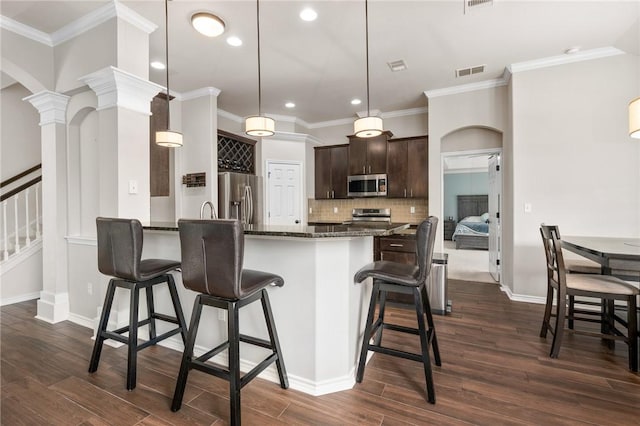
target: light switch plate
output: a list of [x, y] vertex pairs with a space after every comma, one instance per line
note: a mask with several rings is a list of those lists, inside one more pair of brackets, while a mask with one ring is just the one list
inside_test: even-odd
[[338, 207], [334, 207], [333, 209], [333, 213], [338, 213]]
[[415, 206], [411, 206], [410, 208], [410, 212], [411, 214], [415, 214]]
[[136, 180], [130, 180], [129, 183], [129, 194], [137, 194], [138, 192], [138, 184]]
[[531, 213], [532, 211], [532, 207], [531, 203], [524, 203], [524, 212], [527, 213]]

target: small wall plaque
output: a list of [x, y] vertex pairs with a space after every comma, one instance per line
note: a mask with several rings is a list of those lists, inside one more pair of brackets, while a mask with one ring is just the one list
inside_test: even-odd
[[194, 173], [183, 175], [182, 180], [182, 184], [188, 187], [202, 187], [206, 186], [206, 175], [205, 171], [200, 173]]

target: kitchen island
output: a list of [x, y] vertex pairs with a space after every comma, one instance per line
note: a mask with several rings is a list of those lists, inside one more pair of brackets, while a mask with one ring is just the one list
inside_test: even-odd
[[[291, 388], [314, 395], [319, 395], [351, 388], [355, 382], [355, 372], [371, 289], [370, 283], [357, 284], [352, 280], [356, 271], [373, 260], [373, 237], [387, 235], [408, 228], [409, 224], [381, 224], [376, 226], [338, 225], [290, 226], [248, 225], [245, 229], [244, 268], [267, 271], [284, 277], [285, 285], [268, 289]], [[145, 237], [143, 258], [166, 258], [180, 259], [180, 244], [176, 224], [152, 223], [144, 226]], [[214, 308], [204, 309], [196, 345], [195, 354], [200, 355], [226, 339], [225, 312]], [[268, 336], [260, 304], [254, 303], [240, 310], [240, 329], [242, 333], [264, 338]], [[242, 344], [240, 348], [241, 369], [246, 372], [263, 359], [266, 353], [264, 349]], [[196, 293], [182, 287], [180, 274], [174, 274], [180, 297], [188, 322]], [[171, 312], [168, 293], [164, 288], [157, 296], [159, 308]], [[277, 374], [273, 366], [261, 374], [263, 378], [277, 382]], [[182, 342], [178, 337], [166, 341], [168, 346], [182, 351]], [[226, 353], [222, 353], [212, 360], [227, 365]]]

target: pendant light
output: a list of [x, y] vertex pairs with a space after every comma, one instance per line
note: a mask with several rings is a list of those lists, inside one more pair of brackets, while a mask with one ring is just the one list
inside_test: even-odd
[[165, 40], [166, 48], [165, 52], [166, 72], [167, 96], [166, 104], [167, 106], [167, 130], [156, 131], [155, 138], [156, 144], [165, 147], [181, 147], [183, 144], [183, 135], [178, 132], [170, 130], [170, 101], [169, 78], [169, 59], [168, 28], [168, 0], [165, 0]]
[[640, 139], [640, 96], [629, 103], [629, 135], [633, 138]]
[[271, 117], [262, 116], [261, 111], [261, 73], [260, 50], [260, 25], [259, 0], [256, 1], [257, 20], [256, 18], [257, 26], [257, 30], [258, 62], [258, 116], [250, 116], [245, 119], [245, 132], [247, 135], [259, 137], [265, 137], [274, 135], [275, 131], [275, 122]]
[[367, 93], [367, 116], [357, 119], [354, 123], [354, 133], [356, 137], [367, 138], [378, 136], [383, 133], [383, 123], [381, 117], [370, 116], [370, 98], [369, 94], [370, 90], [369, 75], [369, 46], [368, 23], [368, 1], [365, 0], [365, 14], [366, 36], [366, 71]]

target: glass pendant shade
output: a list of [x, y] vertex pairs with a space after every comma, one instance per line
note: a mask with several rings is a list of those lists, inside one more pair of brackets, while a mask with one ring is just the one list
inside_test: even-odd
[[181, 133], [170, 130], [163, 130], [161, 131], [157, 131], [155, 135], [155, 140], [157, 145], [161, 146], [174, 148], [175, 147], [183, 147], [183, 136]]
[[640, 139], [640, 96], [629, 103], [629, 135], [633, 138]]
[[270, 136], [274, 135], [275, 131], [275, 121], [271, 118], [263, 116], [251, 116], [246, 118], [245, 123], [245, 133], [250, 136], [263, 137]]
[[359, 119], [354, 122], [354, 132], [355, 136], [363, 138], [368, 138], [377, 136], [383, 133], [383, 122], [381, 118], [377, 117], [368, 116]]

